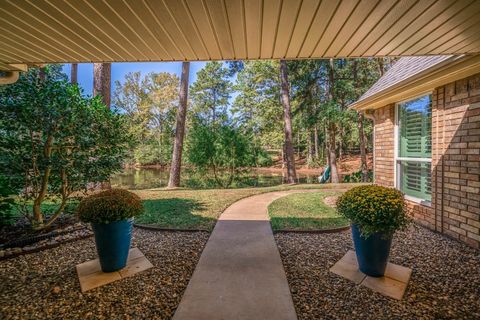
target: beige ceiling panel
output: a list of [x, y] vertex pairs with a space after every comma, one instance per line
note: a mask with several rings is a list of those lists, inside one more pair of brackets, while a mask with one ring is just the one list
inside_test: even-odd
[[27, 47], [32, 47], [32, 49], [44, 48], [44, 51], [49, 53], [48, 56], [53, 60], [65, 58], [75, 60], [83, 59], [79, 55], [69, 50], [64, 51], [59, 48], [60, 47], [59, 42], [54, 42], [47, 38], [42, 34], [31, 28], [28, 23], [22, 20], [18, 20], [14, 17], [2, 13], [1, 8], [0, 9], [0, 32], [11, 38], [16, 40], [13, 42], [6, 42], [5, 45], [9, 44], [15, 47], [17, 42], [20, 43], [25, 43]]
[[152, 19], [148, 20], [151, 16], [146, 8], [140, 0], [137, 4], [132, 4], [125, 1], [119, 1], [116, 5], [111, 7], [117, 15], [136, 37], [140, 38], [144, 48], [148, 48], [148, 52], [152, 52], [151, 59], [154, 60], [158, 60], [161, 56], [160, 60], [172, 60], [173, 58], [172, 54], [167, 51], [161, 40], [165, 41], [166, 39], [154, 34], [151, 30], [159, 29], [156, 25], [150, 26], [146, 24], [153, 21]]
[[95, 10], [105, 17], [107, 17], [106, 21], [117, 33], [121, 35], [127, 40], [126, 43], [130, 44], [131, 48], [140, 53], [144, 60], [154, 60], [155, 52], [150, 45], [146, 43], [144, 35], [131, 24], [136, 19], [130, 15], [130, 17], [126, 17], [123, 9], [124, 7], [122, 1], [104, 1], [106, 2], [95, 0], [84, 0], [91, 7], [97, 9]]
[[334, 41], [330, 45], [324, 54], [327, 56], [337, 56], [339, 52], [344, 45], [349, 42], [352, 37], [354, 33], [352, 31], [358, 30], [358, 29], [370, 16], [372, 12], [379, 3], [379, 1], [363, 0], [357, 6], [336, 36]]
[[0, 70], [7, 71], [24, 71], [24, 72], [28, 70], [28, 68], [26, 64], [5, 64], [0, 62]]
[[[51, 59], [52, 54], [44, 50], [36, 50], [31, 47], [23, 38], [19, 37], [12, 33], [0, 29], [0, 43], [2, 43], [0, 50], [8, 50], [5, 55], [15, 56], [14, 60], [9, 60], [9, 62], [32, 61], [39, 61]], [[62, 57], [57, 56], [58, 59], [61, 59]]]
[[288, 49], [290, 42], [297, 20], [298, 19], [302, 1], [298, 0], [294, 0], [290, 1], [286, 1], [282, 2], [282, 5], [279, 19], [278, 20], [278, 25], [273, 53], [273, 58], [284, 58]]
[[94, 24], [84, 23], [85, 21], [81, 15], [72, 7], [69, 5], [65, 5], [64, 0], [45, 0], [42, 5], [37, 4], [37, 7], [40, 6], [42, 10], [68, 29], [76, 33], [80, 40], [80, 44], [89, 43], [100, 51], [103, 52], [114, 60], [124, 60], [125, 51], [108, 37], [104, 37], [102, 33], [96, 28]]
[[341, 0], [333, 0], [331, 1], [322, 1], [320, 7], [317, 12], [308, 33], [306, 34], [304, 42], [299, 52], [299, 57], [305, 58], [310, 57], [324, 33], [329, 24], [334, 16], [337, 9], [341, 3]]
[[122, 61], [135, 58], [135, 56], [131, 56], [119, 42], [113, 38], [113, 34], [109, 34], [96, 23], [91, 22], [87, 17], [86, 12], [80, 11], [73, 6], [74, 2], [66, 2], [63, 0], [46, 0], [49, 6], [43, 8], [59, 21], [77, 32], [85, 40], [81, 43], [89, 42], [93, 43], [99, 43], [99, 50], [109, 50], [109, 55], [116, 59], [118, 61]]
[[[207, 32], [212, 32], [207, 30], [199, 30], [199, 27], [195, 23], [192, 10], [185, 0], [164, 0], [166, 9], [174, 19], [177, 26], [185, 37], [187, 43], [195, 53], [196, 57], [201, 60], [212, 59], [212, 52], [209, 51], [209, 47], [205, 42], [202, 35]], [[155, 0], [148, 0], [154, 5], [156, 4]]]
[[349, 41], [345, 41], [342, 48], [334, 55], [339, 56], [349, 56], [354, 49], [372, 32], [377, 24], [379, 24], [383, 17], [395, 6], [396, 2], [394, 1], [380, 1], [373, 11], [363, 23], [359, 27], [354, 30], [349, 31], [353, 33]]
[[[187, 0], [186, 2], [190, 13], [193, 19], [193, 23], [196, 27], [199, 33], [201, 38], [209, 53], [210, 59], [216, 60], [220, 60], [223, 55], [220, 49], [219, 42], [216, 34], [215, 33], [214, 28], [211, 17], [208, 13], [206, 6], [203, 0]], [[224, 32], [227, 30], [221, 30]]]
[[96, 59], [106, 56], [111, 60], [122, 59], [112, 49], [86, 31], [80, 26], [75, 23], [65, 15], [58, 11], [57, 8], [46, 1], [40, 0], [26, 2], [18, 1], [14, 3], [25, 11], [29, 11], [33, 7], [32, 15], [44, 21], [64, 39], [70, 41], [70, 43], [81, 44], [88, 54], [95, 56], [97, 54]]
[[279, 25], [279, 21], [282, 8], [282, 1], [274, 0], [264, 0], [263, 5], [262, 28], [261, 51], [261, 57], [268, 57], [272, 59]]
[[[426, 44], [426, 41], [420, 42], [413, 46], [407, 51], [411, 54], [416, 54], [419, 52], [433, 52], [437, 48], [443, 44], [448, 43], [454, 43], [456, 37], [464, 39], [468, 36], [464, 35], [467, 33], [469, 29], [474, 29], [478, 31], [478, 27], [480, 24], [480, 12], [463, 11], [468, 13], [469, 17], [468, 17], [457, 26], [451, 26], [447, 23], [442, 26], [442, 28], [439, 28], [427, 39], [432, 42]], [[437, 34], [439, 35], [437, 38]]]
[[407, 55], [479, 53], [480, 41], [475, 32], [480, 22], [480, 0], [231, 0], [0, 0], [0, 61], [5, 64], [20, 63], [131, 61], [176, 61], [286, 58], [286, 59], [398, 55]]
[[308, 34], [312, 26], [313, 20], [317, 13], [320, 7], [321, 1], [315, 0], [303, 0], [301, 7], [294, 30], [291, 37], [289, 46], [286, 54], [287, 56], [298, 55], [299, 52], [304, 43], [305, 39], [304, 35]]
[[[151, 0], [142, 0], [145, 6], [153, 18], [155, 22], [151, 28], [156, 28], [164, 32], [165, 36], [171, 41], [183, 57], [181, 60], [187, 59], [188, 60], [198, 60], [199, 58], [185, 34], [179, 25], [179, 23], [175, 18], [172, 12], [176, 8], [171, 8], [163, 3], [163, 1]], [[190, 22], [186, 27], [187, 22], [183, 21], [182, 25], [187, 31], [192, 32], [196, 36], [196, 31]], [[208, 55], [202, 44], [197, 43], [200, 41], [197, 36], [197, 40], [194, 44], [201, 47], [199, 51], [202, 56]], [[185, 8], [183, 8], [181, 12], [185, 12]]]
[[339, 33], [345, 25], [348, 20], [353, 13], [359, 2], [358, 0], [351, 0], [349, 1], [342, 1], [338, 8], [319, 42], [310, 56], [319, 56], [323, 57], [326, 51], [337, 37]]
[[433, 0], [423, 0], [419, 2], [415, 0], [408, 0], [404, 1], [399, 1], [383, 18], [372, 30], [372, 31], [359, 45], [351, 54], [355, 56], [367, 56], [373, 52], [377, 52], [413, 21], [424, 11], [429, 8], [429, 6], [436, 2]]
[[70, 17], [78, 23], [85, 26], [86, 28], [90, 28], [89, 31], [98, 35], [103, 42], [108, 43], [108, 41], [115, 43], [115, 48], [122, 48], [116, 52], [124, 52], [123, 55], [125, 57], [124, 61], [129, 61], [146, 60], [148, 59], [127, 36], [120, 32], [118, 27], [112, 24], [112, 18], [104, 16], [107, 12], [111, 14], [111, 10], [100, 12], [100, 8], [92, 6], [82, 0], [78, 0], [76, 1], [68, 1], [67, 4], [57, 4], [62, 8], [70, 7], [76, 14]]
[[244, 6], [242, 0], [232, 0], [230, 1], [225, 1], [225, 5], [227, 13], [228, 20], [230, 24], [230, 32], [232, 37], [232, 41], [234, 49], [235, 59], [244, 59], [247, 57], [246, 42], [244, 12]]
[[457, 52], [471, 53], [470, 51], [475, 48], [480, 44], [480, 32], [477, 31], [473, 33], [473, 31], [470, 37], [466, 38], [463, 40], [454, 45], [449, 47], [442, 52], [449, 52], [453, 51]]
[[54, 46], [62, 46], [62, 43], [67, 43], [70, 56], [79, 59], [84, 59], [89, 56], [91, 56], [95, 59], [97, 59], [95, 52], [87, 49], [74, 42], [65, 31], [63, 27], [47, 16], [40, 12], [33, 5], [27, 5], [28, 10], [26, 10], [20, 6], [20, 4], [24, 5], [28, 3], [20, 1], [9, 1], [0, 7], [0, 12], [4, 12], [3, 18], [7, 20], [13, 24], [21, 26], [25, 32]]
[[206, 0], [205, 2], [207, 6], [208, 11], [211, 18], [211, 22], [213, 26], [213, 30], [218, 44], [220, 48], [221, 54], [220, 59], [225, 56], [233, 57], [236, 56], [233, 45], [232, 36], [230, 28], [230, 24], [225, 2], [224, 0]]
[[262, 27], [263, 5], [262, 1], [256, 0], [244, 0], [245, 8], [245, 21], [247, 45], [247, 54], [250, 59], [257, 59], [261, 57], [260, 53], [262, 34]]
[[[39, 39], [19, 28], [18, 24], [11, 24], [9, 20], [6, 23], [4, 28], [1, 24], [7, 20], [0, 19], [0, 34], [3, 38], [3, 45], [11, 47], [12, 53], [19, 53], [19, 60], [26, 59], [25, 61], [30, 61], [29, 59], [33, 58], [32, 62], [46, 60], [44, 61], [59, 60], [67, 58], [74, 59], [72, 56], [68, 55], [57, 48], [50, 43]], [[23, 55], [29, 55], [30, 58], [22, 58]]]
[[2, 51], [6, 49], [4, 48], [0, 48], [0, 61], [6, 61], [13, 62], [13, 63], [18, 61], [22, 61], [22, 60], [18, 58], [19, 57], [15, 55], [10, 52], [8, 52]]
[[[455, 1], [451, 6], [437, 14], [437, 12], [429, 9], [426, 13], [425, 19], [422, 23], [422, 18], [417, 20], [404, 30], [405, 34], [401, 39], [405, 39], [401, 44], [392, 51], [386, 54], [398, 55], [402, 54], [412, 46], [424, 39], [431, 36], [434, 31], [439, 28], [450, 19], [454, 25], [455, 24], [454, 20], [459, 13], [464, 9], [469, 10], [468, 5], [473, 1], [470, 0], [466, 1]], [[447, 3], [453, 1], [445, 0], [445, 7]], [[382, 51], [386, 52], [389, 50], [384, 48]], [[424, 25], [420, 27], [421, 23]], [[399, 35], [401, 38], [402, 34]], [[429, 18], [432, 20], [427, 20]]]

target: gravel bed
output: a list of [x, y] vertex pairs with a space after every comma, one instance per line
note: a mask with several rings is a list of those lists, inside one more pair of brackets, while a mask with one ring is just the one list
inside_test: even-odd
[[80, 288], [75, 268], [77, 264], [96, 258], [95, 246], [93, 238], [68, 243], [52, 249], [17, 257], [0, 262], [0, 318], [5, 319], [169, 319], [173, 316], [209, 236], [207, 232], [163, 232], [134, 229], [133, 245], [139, 248], [155, 267], [132, 277], [120, 280], [82, 294]]
[[412, 268], [413, 273], [402, 302], [381, 295], [329, 272], [329, 268], [343, 256], [348, 249], [353, 249], [350, 231], [333, 234], [275, 234], [275, 238], [280, 251], [299, 319], [480, 319], [480, 251], [474, 249], [418, 226], [412, 226], [409, 230], [397, 234], [394, 239], [391, 254], [391, 262]]

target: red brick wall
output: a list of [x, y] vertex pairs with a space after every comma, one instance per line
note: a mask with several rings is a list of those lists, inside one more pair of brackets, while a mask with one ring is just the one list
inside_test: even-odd
[[[432, 94], [432, 203], [430, 207], [413, 202], [407, 201], [408, 209], [418, 223], [479, 248], [480, 244], [480, 74], [457, 81], [435, 89]], [[375, 183], [386, 186], [394, 186], [394, 105], [389, 105], [374, 111], [375, 125]]]

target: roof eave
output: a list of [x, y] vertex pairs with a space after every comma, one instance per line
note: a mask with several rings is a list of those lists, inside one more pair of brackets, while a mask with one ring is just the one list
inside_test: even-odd
[[480, 72], [480, 55], [475, 55], [471, 56], [455, 56], [440, 63], [434, 66], [396, 84], [365, 99], [352, 104], [347, 108], [359, 111], [364, 111], [368, 109], [377, 109], [392, 103], [404, 100], [433, 90], [438, 87], [457, 80], [465, 78]]

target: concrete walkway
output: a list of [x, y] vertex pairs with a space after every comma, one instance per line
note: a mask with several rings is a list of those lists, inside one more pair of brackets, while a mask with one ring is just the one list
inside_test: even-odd
[[272, 232], [267, 211], [268, 205], [273, 201], [283, 196], [293, 193], [313, 191], [319, 190], [293, 190], [282, 192], [275, 192], [257, 195], [238, 201], [225, 210], [220, 217], [208, 241], [179, 306], [174, 316], [174, 320], [185, 320], [196, 319], [200, 320], [231, 319], [257, 319], [288, 320], [297, 319], [295, 310], [280, 256]]

